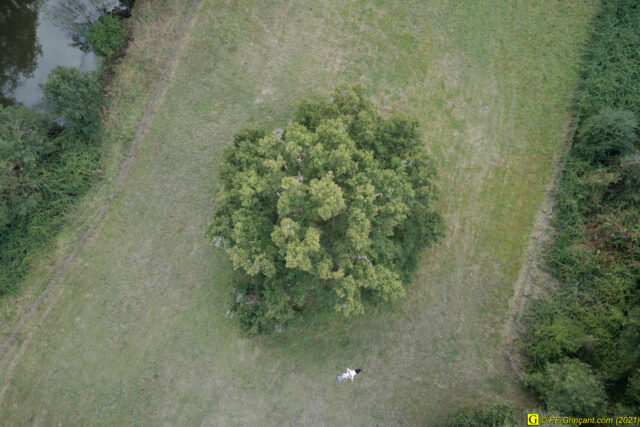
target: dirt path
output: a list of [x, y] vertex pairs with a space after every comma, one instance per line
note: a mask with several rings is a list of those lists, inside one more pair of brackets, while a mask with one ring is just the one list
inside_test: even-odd
[[59, 279], [83, 248], [86, 242], [105, 217], [115, 198], [130, 168], [136, 153], [153, 119], [155, 111], [161, 100], [167, 85], [167, 76], [175, 67], [176, 60], [199, 0], [191, 0], [188, 10], [183, 20], [179, 33], [163, 66], [161, 74], [153, 87], [153, 91], [145, 108], [142, 118], [137, 127], [135, 136], [127, 152], [116, 179], [104, 203], [89, 223], [86, 230], [78, 240], [62, 263], [55, 271], [42, 292], [17, 323], [13, 332], [4, 339], [0, 347], [0, 366], [4, 365], [7, 361], [8, 352], [36, 313], [41, 310], [44, 304], [48, 304], [40, 317], [29, 331], [15, 355], [9, 363], [3, 381], [3, 385], [0, 391], [0, 406], [12, 377], [12, 373], [18, 365], [38, 326], [48, 315], [57, 300], [53, 294], [59, 283]]

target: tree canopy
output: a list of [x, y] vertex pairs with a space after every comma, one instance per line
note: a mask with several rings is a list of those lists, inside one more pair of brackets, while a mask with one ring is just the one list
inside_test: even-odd
[[42, 87], [44, 94], [44, 101], [51, 115], [58, 119], [62, 119], [68, 127], [86, 136], [92, 136], [100, 127], [100, 110], [103, 103], [103, 88], [98, 80], [96, 72], [82, 73], [75, 68], [59, 66], [51, 71]]
[[432, 209], [435, 196], [434, 168], [419, 137], [417, 122], [404, 117], [382, 118], [364, 95], [362, 86], [341, 85], [333, 92], [331, 101], [305, 101], [300, 104], [291, 125], [268, 133], [262, 129], [247, 128], [236, 133], [233, 144], [225, 151], [212, 223], [207, 233], [215, 245], [225, 249], [239, 274], [236, 282], [233, 308], [249, 332], [262, 333], [280, 329], [308, 310], [335, 309], [349, 315], [364, 312], [365, 302], [393, 301], [405, 295], [404, 285], [414, 267], [420, 250], [442, 237], [442, 218]]
[[566, 415], [587, 417], [596, 416], [606, 407], [606, 394], [603, 386], [589, 365], [576, 359], [566, 359], [560, 363], [552, 363], [545, 365], [546, 372], [538, 372], [525, 376], [526, 382], [539, 392], [541, 399], [549, 409]]

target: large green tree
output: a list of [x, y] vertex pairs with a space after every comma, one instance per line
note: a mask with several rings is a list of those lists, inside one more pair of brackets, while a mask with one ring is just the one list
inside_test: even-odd
[[225, 249], [239, 273], [233, 307], [249, 331], [261, 333], [276, 330], [296, 319], [304, 311], [333, 308], [347, 315], [363, 312], [365, 301], [392, 301], [404, 295], [403, 282], [407, 281], [420, 250], [442, 236], [442, 220], [434, 210], [434, 168], [419, 137], [417, 122], [402, 117], [382, 118], [364, 95], [362, 87], [341, 85], [333, 92], [331, 101], [305, 101], [298, 108], [293, 123], [272, 133], [250, 128], [238, 132], [224, 156], [214, 214], [208, 234], [215, 245]]

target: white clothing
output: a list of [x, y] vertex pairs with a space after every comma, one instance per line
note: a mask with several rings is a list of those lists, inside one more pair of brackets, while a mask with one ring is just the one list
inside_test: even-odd
[[346, 374], [348, 378], [350, 378], [352, 382], [356, 374], [355, 370], [353, 370], [349, 368], [347, 368], [347, 374]]

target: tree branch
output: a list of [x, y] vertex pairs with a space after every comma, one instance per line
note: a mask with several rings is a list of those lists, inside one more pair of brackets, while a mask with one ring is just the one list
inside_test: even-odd
[[370, 265], [371, 266], [373, 267], [373, 265], [371, 261], [369, 260], [367, 256], [356, 255], [356, 260], [360, 260], [363, 259], [367, 261]]

